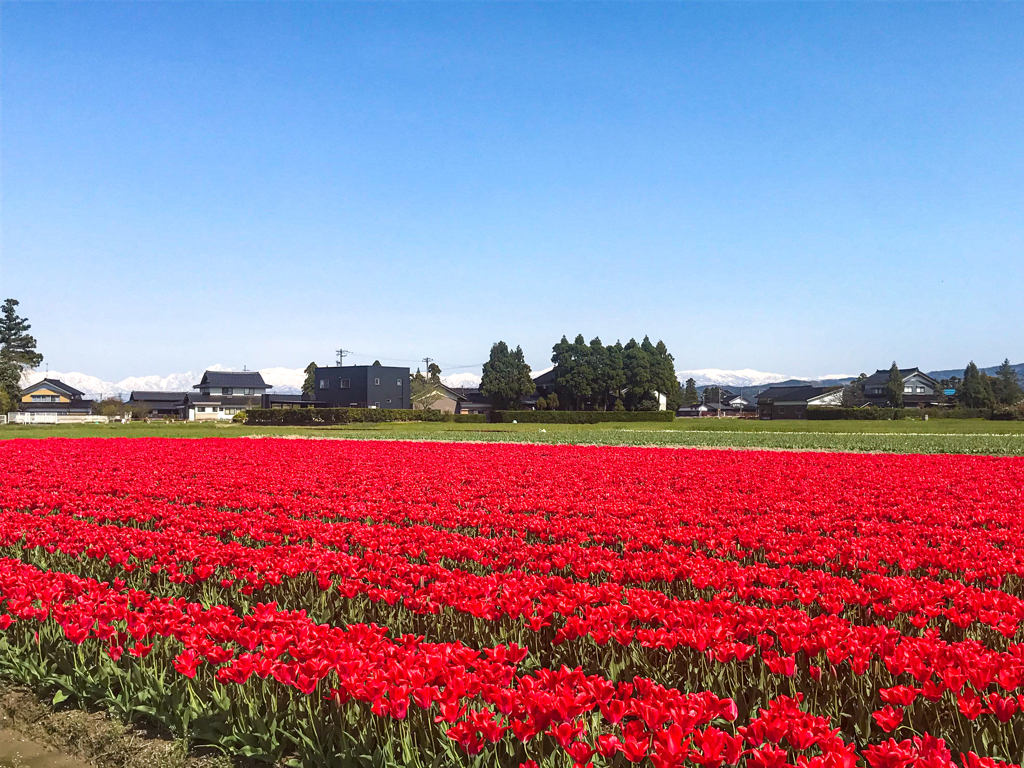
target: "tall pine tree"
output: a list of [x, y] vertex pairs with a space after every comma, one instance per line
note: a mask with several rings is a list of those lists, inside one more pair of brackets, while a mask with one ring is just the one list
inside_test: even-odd
[[20, 380], [23, 370], [36, 368], [43, 361], [43, 356], [36, 351], [36, 339], [27, 332], [31, 327], [27, 320], [17, 314], [18, 301], [9, 297], [4, 302], [0, 311], [0, 387], [4, 394], [0, 402], [3, 412], [13, 409], [20, 400]]
[[889, 405], [894, 408], [903, 408], [904, 381], [897, 364], [894, 360], [890, 369], [886, 387], [888, 397]]
[[1021, 388], [1018, 375], [1007, 357], [999, 367], [992, 381], [995, 398], [999, 404], [1012, 405], [1017, 403], [1024, 399], [1024, 392]]

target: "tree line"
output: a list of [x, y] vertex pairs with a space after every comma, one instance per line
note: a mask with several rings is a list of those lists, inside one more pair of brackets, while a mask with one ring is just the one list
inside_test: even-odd
[[[481, 391], [497, 409], [510, 410], [521, 408], [523, 398], [538, 392], [537, 408], [556, 410], [656, 410], [660, 407], [658, 394], [665, 396], [667, 409], [674, 410], [684, 404], [684, 391], [677, 380], [673, 357], [662, 340], [653, 344], [647, 335], [639, 342], [632, 338], [626, 343], [604, 344], [598, 336], [588, 342], [581, 333], [571, 343], [565, 335], [553, 346], [551, 360], [553, 364], [551, 383], [537, 388], [520, 346], [513, 350], [503, 341], [495, 343], [483, 368]], [[686, 392], [696, 402], [697, 394], [692, 378]]]

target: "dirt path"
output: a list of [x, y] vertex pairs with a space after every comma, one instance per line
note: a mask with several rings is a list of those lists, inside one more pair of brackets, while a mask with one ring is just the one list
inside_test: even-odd
[[74, 757], [60, 753], [47, 745], [27, 739], [14, 730], [3, 728], [0, 732], [0, 768], [94, 768], [91, 764]]

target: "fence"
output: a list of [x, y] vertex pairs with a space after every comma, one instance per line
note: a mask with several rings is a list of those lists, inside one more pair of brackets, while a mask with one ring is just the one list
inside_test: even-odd
[[109, 417], [100, 415], [84, 414], [25, 413], [20, 412], [11, 412], [5, 419], [8, 424], [70, 424], [93, 423], [109, 423]]

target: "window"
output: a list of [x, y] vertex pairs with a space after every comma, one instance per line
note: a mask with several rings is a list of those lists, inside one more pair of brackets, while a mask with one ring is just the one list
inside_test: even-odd
[[913, 386], [908, 384], [909, 385], [905, 385], [904, 389], [904, 393], [913, 393]]
[[245, 388], [244, 393], [246, 395], [254, 395], [255, 393], [255, 388]]
[[229, 387], [224, 387], [226, 388], [222, 388], [222, 391], [223, 395], [233, 395], [233, 388]]
[[344, 378], [340, 380], [340, 388], [345, 389], [350, 389], [351, 385], [350, 379]]
[[917, 393], [925, 393], [925, 387], [921, 386], [917, 386], [916, 389]]
[[328, 380], [326, 379], [320, 379], [319, 382], [319, 389], [327, 389], [329, 384]]
[[779, 406], [778, 409], [779, 414], [784, 414], [785, 412], [785, 406]]
[[31, 398], [32, 402], [59, 402], [60, 400], [59, 396], [55, 395], [32, 395]]
[[197, 412], [202, 413], [206, 412], [206, 408], [204, 407], [197, 407]]
[[397, 385], [398, 387], [402, 387], [403, 386], [403, 382], [401, 378], [397, 379]]
[[375, 386], [379, 386], [380, 384], [380, 378], [375, 378], [374, 382]]

